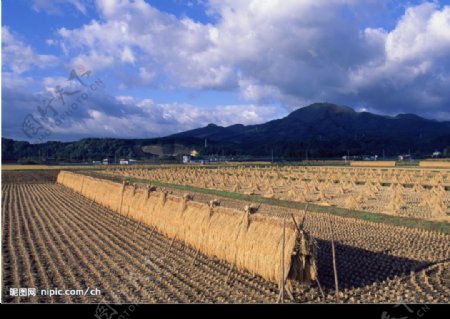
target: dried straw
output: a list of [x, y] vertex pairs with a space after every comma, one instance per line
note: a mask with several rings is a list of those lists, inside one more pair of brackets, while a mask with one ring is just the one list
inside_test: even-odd
[[[71, 172], [61, 171], [58, 176], [58, 182], [80, 193], [83, 183], [83, 195], [119, 213], [122, 201], [122, 213], [129, 217], [152, 227], [167, 237], [177, 239], [209, 256], [231, 263], [238, 268], [260, 276], [272, 282], [279, 283], [287, 279], [307, 283], [317, 278], [315, 262], [316, 254], [316, 244], [309, 234], [296, 228], [295, 224], [291, 221], [286, 222], [285, 233], [284, 265], [280, 259], [283, 249], [283, 220], [277, 217], [268, 216], [246, 212], [205, 203], [195, 202], [189, 196], [179, 197], [158, 191], [127, 185], [123, 186], [118, 183], [81, 175]], [[281, 278], [283, 272], [286, 278]]]

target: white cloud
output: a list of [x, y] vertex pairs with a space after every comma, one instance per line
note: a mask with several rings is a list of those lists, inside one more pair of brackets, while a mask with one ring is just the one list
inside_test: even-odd
[[2, 62], [3, 68], [14, 73], [19, 74], [29, 71], [32, 67], [43, 68], [50, 68], [56, 66], [58, 62], [58, 58], [53, 55], [38, 54], [28, 45], [19, 39], [16, 35], [11, 32], [7, 26], [2, 26]]
[[2, 85], [4, 88], [15, 89], [22, 89], [28, 87], [35, 82], [32, 77], [28, 76], [22, 76], [16, 73], [12, 72], [8, 72], [4, 71], [6, 72], [2, 72]]
[[143, 67], [140, 67], [139, 70], [139, 76], [143, 83], [145, 84], [149, 84], [155, 79], [156, 73]]
[[380, 109], [388, 110], [389, 108], [411, 112], [417, 112], [422, 114], [439, 118], [443, 113], [438, 111], [448, 108], [450, 101], [450, 91], [444, 88], [450, 87], [450, 36], [450, 5], [440, 8], [434, 3], [424, 3], [417, 6], [408, 8], [393, 30], [389, 31], [369, 29], [365, 31], [367, 38], [380, 43], [376, 46], [384, 48], [384, 54], [379, 54], [378, 58], [353, 70], [350, 74], [350, 82], [356, 93], [356, 97], [370, 105]]
[[[219, 105], [212, 107], [204, 108], [185, 103], [169, 103], [159, 104], [150, 99], [137, 99], [131, 96], [119, 96], [115, 98], [115, 107], [128, 110], [125, 112], [118, 112], [110, 113], [108, 108], [102, 107], [97, 114], [104, 114], [112, 119], [116, 117], [116, 122], [120, 117], [124, 121], [129, 121], [128, 126], [135, 128], [148, 136], [160, 136], [164, 131], [163, 135], [200, 127], [213, 123], [223, 126], [227, 126], [235, 124], [259, 124], [278, 116], [285, 115], [279, 108], [274, 106], [245, 104], [241, 105]], [[132, 117], [120, 115], [131, 113], [135, 114]], [[132, 133], [128, 132], [127, 137]]]
[[187, 18], [178, 20], [175, 16], [158, 11], [142, 0], [134, 1], [104, 1], [96, 2], [104, 21], [94, 21], [78, 29], [69, 30], [63, 27], [58, 31], [60, 44], [73, 52], [82, 51], [77, 57], [97, 70], [110, 65], [91, 62], [95, 56], [102, 56], [110, 60], [136, 63], [146, 69], [154, 70], [159, 68], [163, 74], [182, 86], [194, 88], [227, 88], [236, 87], [233, 65], [222, 60], [223, 56], [217, 51], [210, 36], [210, 32], [214, 35], [214, 26], [197, 23]]
[[243, 98], [255, 103], [280, 102], [291, 109], [315, 101], [327, 101], [367, 106], [382, 111], [394, 108], [403, 112], [412, 101], [416, 112], [428, 112], [430, 105], [441, 110], [450, 99], [450, 92], [443, 90], [450, 76], [448, 58], [450, 46], [450, 6], [439, 7], [436, 3], [424, 3], [408, 8], [393, 30], [387, 30], [376, 26], [361, 28], [358, 19], [364, 19], [373, 10], [382, 14], [382, 4], [376, 1], [336, 0], [316, 1], [278, 0], [266, 1], [210, 0], [207, 5], [208, 13], [216, 18], [215, 24], [202, 24], [185, 17], [180, 19], [157, 10], [143, 0], [131, 1], [126, 0], [116, 1], [99, 0], [96, 5], [102, 17], [101, 22], [95, 21], [79, 29], [59, 31], [62, 43], [83, 50], [78, 57], [97, 68], [113, 66], [113, 61], [120, 60], [124, 63], [136, 63], [143, 77], [142, 68], [151, 71], [149, 79], [154, 79], [159, 74], [170, 79], [172, 84], [195, 89], [239, 90]]
[[133, 64], [134, 64], [135, 60], [134, 54], [128, 46], [126, 46], [123, 50], [122, 52], [121, 59], [123, 62], [127, 62]]
[[48, 14], [55, 14], [59, 15], [63, 14], [63, 10], [62, 10], [61, 6], [67, 3], [76, 8], [80, 12], [85, 15], [87, 14], [87, 10], [84, 1], [78, 0], [33, 0], [33, 4], [32, 8], [37, 12], [45, 12]]
[[450, 7], [445, 7], [440, 11], [436, 3], [425, 3], [418, 6], [407, 9], [405, 14], [401, 19], [394, 30], [388, 34], [386, 41], [386, 51], [388, 59], [394, 61], [404, 61], [433, 58], [448, 54], [450, 49]]
[[114, 57], [95, 50], [93, 50], [85, 54], [81, 54], [79, 55], [71, 61], [70, 65], [83, 65], [85, 69], [92, 70], [100, 70], [114, 65], [115, 61]]
[[[248, 105], [211, 107], [206, 111], [186, 104], [155, 104], [149, 100], [133, 101], [98, 101], [98, 107], [92, 107], [91, 123], [102, 116], [114, 121], [126, 121], [120, 115], [128, 111], [137, 128], [144, 116], [152, 120], [146, 133], [191, 128], [210, 122], [226, 125], [229, 121], [251, 123], [274, 117], [275, 108], [266, 106], [281, 104], [290, 110], [317, 101], [328, 101], [390, 113], [407, 111], [443, 117], [450, 102], [450, 7], [428, 2], [409, 7], [391, 31], [376, 25], [362, 27], [358, 19], [369, 15], [373, 8], [380, 10], [380, 2], [373, 0], [276, 0], [268, 1], [210, 0], [206, 7], [215, 23], [200, 23], [186, 17], [181, 18], [159, 11], [143, 0], [99, 0], [95, 3], [101, 17], [79, 28], [72, 29], [60, 28], [55, 39], [49, 39], [48, 44], [57, 43], [68, 56], [72, 64], [80, 64], [93, 71], [105, 69], [116, 71], [121, 88], [162, 85], [198, 89], [228, 90], [239, 92]], [[11, 72], [23, 72], [44, 58], [23, 46], [23, 56]], [[101, 105], [115, 105], [111, 111]], [[134, 74], [121, 72], [131, 69]], [[10, 53], [9, 60], [15, 55]]]
[[[132, 61], [147, 68], [160, 72], [177, 84], [188, 88], [230, 90], [239, 88], [244, 97], [252, 101], [262, 101], [275, 91], [284, 103], [295, 105], [298, 101], [315, 100], [320, 85], [325, 84], [318, 95], [322, 97], [332, 96], [337, 93], [348, 92], [342, 85], [348, 78], [348, 69], [368, 61], [373, 55], [371, 46], [361, 39], [360, 30], [336, 16], [335, 12], [348, 6], [357, 6], [358, 1], [292, 1], [211, 1], [208, 6], [210, 13], [220, 16], [216, 24], [202, 24], [187, 18], [178, 19], [174, 16], [157, 10], [142, 0], [132, 1], [116, 1], [98, 0], [97, 6], [103, 19], [73, 30], [60, 29], [61, 42], [74, 48], [83, 48], [84, 53], [79, 56], [89, 63], [91, 58], [101, 54], [111, 60], [120, 60], [125, 63]], [[131, 57], [129, 47], [136, 48], [140, 53]], [[91, 63], [93, 67], [102, 68], [110, 65]], [[269, 92], [262, 94], [269, 87]]]
[[[71, 140], [86, 137], [110, 137], [133, 138], [158, 137], [204, 126], [210, 123], [226, 126], [234, 124], [253, 124], [262, 123], [286, 113], [275, 106], [250, 105], [222, 105], [209, 108], [204, 108], [185, 103], [171, 103], [159, 104], [149, 99], [137, 99], [131, 96], [119, 96], [115, 97], [98, 94], [91, 96], [81, 104], [64, 119], [63, 125], [52, 125], [49, 138], [55, 140]], [[45, 96], [51, 96], [54, 92], [50, 91], [46, 94], [30, 94], [20, 91], [7, 89], [3, 98], [3, 109], [5, 118], [4, 125], [4, 136], [20, 139], [27, 138], [21, 130], [23, 121], [27, 114], [33, 114], [36, 119], [40, 118], [37, 108]], [[66, 96], [64, 105], [58, 102], [53, 104], [54, 109], [62, 116], [72, 103], [71, 97]], [[63, 78], [47, 78], [46, 82], [50, 88], [64, 80]], [[49, 123], [56, 123], [52, 118], [53, 112], [49, 113]]]

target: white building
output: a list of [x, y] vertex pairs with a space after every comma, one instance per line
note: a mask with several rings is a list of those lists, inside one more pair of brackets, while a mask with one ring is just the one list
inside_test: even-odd
[[190, 156], [186, 155], [184, 156], [183, 156], [182, 160], [183, 164], [188, 164], [190, 162], [191, 158]]
[[435, 151], [434, 153], [433, 151], [432, 157], [435, 158], [440, 157], [441, 156], [441, 152], [437, 151]]

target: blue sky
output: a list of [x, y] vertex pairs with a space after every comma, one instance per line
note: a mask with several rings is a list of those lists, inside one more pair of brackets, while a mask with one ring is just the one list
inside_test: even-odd
[[[2, 135], [7, 137], [34, 142], [50, 140], [74, 140], [86, 137], [112, 137], [143, 138], [161, 136], [214, 123], [223, 125], [260, 123], [287, 115], [291, 111], [315, 102], [331, 102], [383, 114], [413, 113], [439, 120], [450, 120], [450, 1], [299, 0], [188, 0], [3, 0], [2, 8]], [[67, 80], [72, 69], [82, 76], [83, 82]]]

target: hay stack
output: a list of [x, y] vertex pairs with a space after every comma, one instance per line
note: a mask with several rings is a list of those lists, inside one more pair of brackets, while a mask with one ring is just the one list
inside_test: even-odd
[[300, 202], [305, 202], [307, 201], [306, 196], [303, 191], [300, 190], [297, 195], [295, 199], [293, 200]]
[[356, 199], [351, 195], [348, 195], [344, 203], [345, 207], [349, 209], [360, 209], [360, 205]]
[[[396, 191], [391, 198], [387, 206], [386, 207], [389, 213], [393, 213], [395, 214], [400, 212], [400, 210], [406, 207], [406, 202], [404, 201], [402, 193], [400, 191]], [[397, 190], [399, 189], [398, 187]]]
[[290, 269], [287, 279], [304, 283], [309, 283], [318, 278], [316, 263], [317, 249], [317, 242], [306, 232], [300, 229], [299, 232], [294, 249], [293, 255], [293, 264]]
[[429, 207], [431, 210], [431, 214], [433, 218], [437, 218], [446, 217], [447, 215], [447, 206], [444, 201], [443, 197], [438, 194], [434, 194], [429, 198], [427, 202]]
[[422, 193], [423, 189], [424, 190], [423, 186], [419, 183], [415, 183], [413, 187], [413, 191], [415, 192]]
[[[247, 212], [222, 207], [212, 204], [196, 202], [192, 200], [190, 196], [178, 197], [159, 191], [150, 191], [146, 188], [141, 188], [76, 174], [71, 172], [61, 171], [58, 176], [58, 182], [80, 193], [83, 179], [83, 194], [90, 199], [95, 198], [99, 204], [106, 206], [119, 213], [128, 214], [128, 217], [142, 222], [154, 228], [160, 233], [170, 238], [176, 238], [209, 256], [231, 263], [239, 269], [245, 270], [255, 275], [259, 275], [272, 282], [279, 283], [286, 279], [304, 282], [315, 279], [317, 275], [315, 262], [316, 252], [313, 241], [306, 232], [298, 229], [292, 221], [286, 223], [285, 236], [284, 265], [281, 261], [283, 234], [283, 219], [257, 214], [251, 214], [250, 206]], [[282, 269], [284, 269], [285, 278], [282, 278]]]
[[273, 187], [269, 187], [268, 190], [263, 196], [267, 198], [273, 198], [275, 197], [275, 193]]
[[292, 188], [288, 190], [287, 195], [287, 199], [290, 200], [295, 200], [296, 196], [296, 192], [294, 188]]
[[431, 202], [430, 204], [432, 211], [432, 216], [433, 218], [437, 218], [446, 217], [447, 215], [447, 206], [441, 201], [434, 201], [436, 202]]

